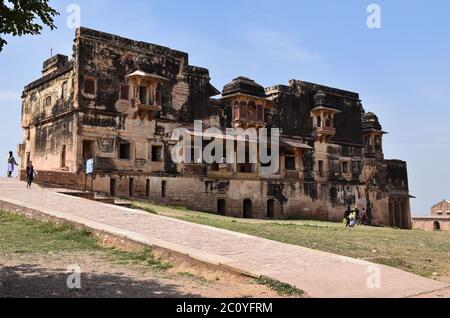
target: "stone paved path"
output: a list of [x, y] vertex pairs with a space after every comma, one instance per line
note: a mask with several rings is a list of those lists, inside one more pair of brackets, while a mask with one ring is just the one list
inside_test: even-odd
[[[138, 211], [64, 195], [49, 189], [34, 188], [30, 190], [25, 189], [25, 184], [14, 179], [0, 179], [0, 201], [12, 203], [34, 209], [53, 216], [80, 223], [90, 227], [126, 237], [135, 241], [165, 248], [189, 255], [194, 258], [214, 264], [218, 264], [230, 267], [255, 275], [263, 275], [295, 286], [313, 297], [409, 297], [432, 292], [447, 287], [446, 284], [417, 276], [400, 270], [359, 260], [251, 236]], [[377, 276], [379, 272], [380, 288], [376, 288]]]

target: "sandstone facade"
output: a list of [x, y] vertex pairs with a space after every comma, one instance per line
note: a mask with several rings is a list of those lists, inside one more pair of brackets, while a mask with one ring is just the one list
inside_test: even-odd
[[[132, 40], [80, 27], [76, 32], [72, 59], [59, 54], [44, 62], [43, 77], [26, 86], [23, 95], [22, 125], [24, 132], [24, 142], [19, 147], [22, 175], [28, 161], [32, 160], [38, 175], [37, 181], [81, 188], [92, 186], [95, 191], [118, 196], [135, 197], [207, 211], [240, 217], [265, 218], [305, 218], [340, 221], [347, 206], [357, 205], [372, 215], [373, 224], [411, 228], [407, 167], [405, 162], [398, 160], [385, 160], [382, 147], [383, 131], [376, 114], [364, 111], [359, 94], [294, 79], [287, 84], [264, 88], [246, 77], [238, 77], [225, 86], [221, 94], [210, 82], [209, 70], [189, 65], [188, 54], [157, 45]], [[270, 175], [261, 175], [261, 162], [207, 164], [203, 162], [175, 164], [171, 155], [174, 145], [171, 135], [174, 129], [183, 127], [191, 131], [195, 120], [203, 120], [203, 127], [224, 131], [228, 128], [277, 128], [281, 129], [279, 171]], [[95, 163], [94, 175], [85, 176], [86, 160], [93, 158]], [[236, 152], [234, 145], [225, 151]], [[204, 142], [202, 149], [209, 144]]]

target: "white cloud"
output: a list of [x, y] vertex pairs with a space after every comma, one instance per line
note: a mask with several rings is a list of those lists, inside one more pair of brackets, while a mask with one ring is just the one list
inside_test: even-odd
[[298, 43], [298, 42], [294, 37], [287, 33], [282, 33], [270, 30], [266, 30], [262, 28], [255, 28], [244, 34], [244, 41], [258, 50], [258, 54], [268, 57], [278, 59], [292, 61], [300, 61], [302, 62], [316, 60], [320, 60], [320, 55], [311, 52]]

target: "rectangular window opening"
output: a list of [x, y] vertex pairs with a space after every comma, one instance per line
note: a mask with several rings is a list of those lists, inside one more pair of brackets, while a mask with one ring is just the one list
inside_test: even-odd
[[151, 150], [151, 160], [155, 162], [159, 162], [162, 161], [163, 157], [163, 147], [160, 145], [152, 145]]
[[131, 145], [128, 143], [124, 143], [119, 145], [119, 159], [125, 160], [129, 160], [131, 157], [130, 151], [131, 149]]
[[95, 79], [91, 78], [85, 78], [84, 83], [84, 90], [85, 94], [94, 95], [95, 95], [96, 87]]

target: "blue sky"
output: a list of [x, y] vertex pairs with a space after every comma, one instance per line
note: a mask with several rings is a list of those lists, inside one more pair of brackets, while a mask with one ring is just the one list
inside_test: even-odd
[[[131, 0], [126, 2], [114, 0], [78, 1], [51, 1], [61, 14], [57, 19], [58, 30], [52, 31], [46, 29], [41, 36], [14, 38], [7, 37], [8, 44], [0, 55], [0, 153], [7, 155], [8, 150], [15, 150], [22, 137], [20, 126], [21, 93], [23, 86], [39, 77], [43, 61], [50, 56], [50, 51], [70, 55], [74, 30], [67, 27], [67, 5], [74, 3], [81, 6], [81, 25], [131, 38], [163, 45], [190, 53], [190, 64], [209, 68], [213, 84], [220, 89], [229, 81], [239, 75], [251, 76], [264, 86], [283, 84], [294, 78], [359, 92], [366, 111], [373, 111], [378, 114], [384, 129], [389, 132], [384, 141], [386, 158], [399, 158], [408, 161], [411, 193], [418, 198], [411, 201], [414, 215], [427, 215], [431, 205], [445, 198], [450, 199], [450, 187], [446, 184], [450, 178], [449, 160], [450, 156], [449, 116], [450, 112], [450, 2], [443, 0], [424, 1], [420, 0], [308, 0], [229, 0], [155, 1]], [[377, 3], [381, 7], [382, 29], [369, 29], [366, 24], [367, 5]]]

